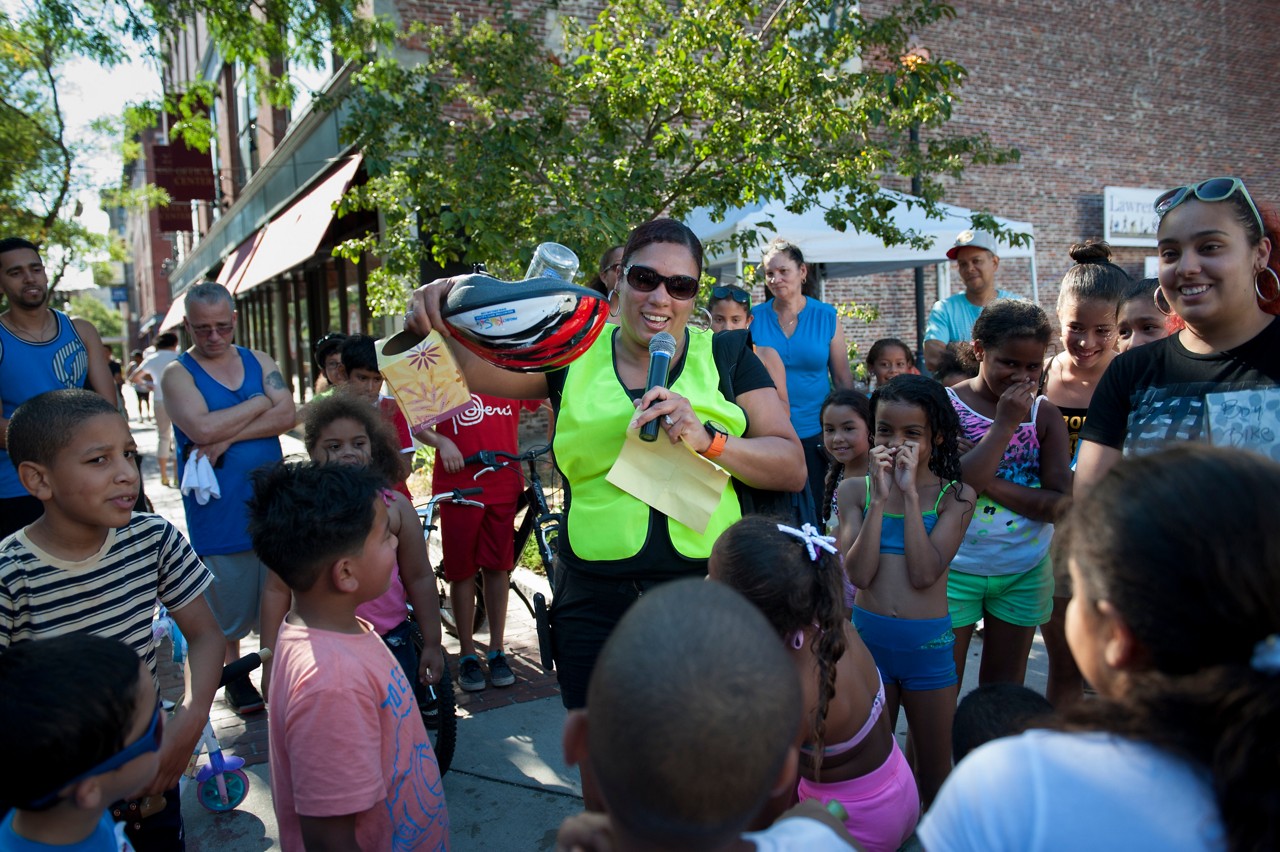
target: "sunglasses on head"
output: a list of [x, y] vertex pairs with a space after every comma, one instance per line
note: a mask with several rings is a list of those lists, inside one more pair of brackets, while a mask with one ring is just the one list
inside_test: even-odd
[[1170, 211], [1189, 199], [1194, 198], [1204, 202], [1213, 203], [1225, 201], [1238, 191], [1242, 194], [1252, 212], [1261, 232], [1266, 231], [1260, 214], [1246, 187], [1238, 177], [1220, 177], [1206, 180], [1196, 184], [1188, 185], [1169, 190], [1158, 197], [1154, 206], [1155, 211], [1161, 219]]
[[632, 264], [623, 269], [623, 275], [630, 286], [641, 292], [650, 292], [656, 290], [659, 285], [664, 285], [669, 295], [676, 300], [691, 300], [696, 294], [699, 287], [699, 279], [685, 275], [664, 276], [646, 266]]
[[741, 288], [730, 286], [718, 286], [712, 289], [712, 302], [726, 299], [730, 299], [745, 306], [750, 306], [750, 294]]
[[37, 809], [45, 807], [58, 799], [62, 790], [89, 778], [116, 770], [142, 755], [160, 749], [165, 715], [158, 702], [148, 728], [138, 739], [108, 759], [68, 781], [60, 783], [54, 791], [31, 803], [32, 808]]

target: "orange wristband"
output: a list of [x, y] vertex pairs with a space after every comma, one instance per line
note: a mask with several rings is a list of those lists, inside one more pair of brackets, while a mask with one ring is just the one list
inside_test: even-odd
[[704, 424], [704, 428], [706, 428], [712, 439], [708, 448], [700, 453], [703, 457], [713, 460], [719, 457], [722, 453], [727, 442], [727, 433], [714, 428], [708, 424]]

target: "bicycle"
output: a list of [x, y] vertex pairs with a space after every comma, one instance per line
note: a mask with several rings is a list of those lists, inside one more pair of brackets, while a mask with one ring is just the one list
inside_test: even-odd
[[[425, 504], [415, 507], [423, 529], [423, 535], [430, 555], [430, 541], [431, 533], [437, 530], [439, 526], [435, 523], [439, 503], [446, 502], [483, 509], [485, 504], [465, 498], [483, 493], [483, 488], [455, 489], [432, 496]], [[449, 601], [450, 583], [444, 576], [442, 560], [433, 560], [432, 569], [436, 578], [441, 607], [442, 622], [446, 630], [452, 635], [457, 636], [456, 624]], [[473, 624], [473, 631], [479, 630], [483, 623], [484, 618], [483, 605], [477, 607]]]
[[[476, 481], [485, 474], [514, 466], [527, 484], [518, 501], [517, 512], [523, 511], [519, 525], [514, 531], [514, 551], [519, 557], [531, 535], [535, 538], [536, 548], [549, 585], [554, 587], [556, 550], [564, 519], [563, 512], [551, 511], [536, 461], [550, 452], [551, 446], [547, 444], [516, 454], [500, 451], [482, 451], [464, 459], [464, 464], [483, 464], [483, 468], [475, 474]], [[546, 596], [536, 591], [530, 600], [524, 588], [512, 580], [511, 589], [534, 617], [537, 629], [541, 662], [545, 671], [550, 672], [554, 667]], [[519, 467], [522, 463], [527, 465], [527, 473]]]
[[[201, 806], [214, 813], [224, 813], [236, 809], [248, 795], [250, 784], [248, 776], [243, 770], [245, 759], [232, 755], [224, 755], [210, 720], [206, 719], [204, 727], [189, 764], [181, 779], [183, 786], [191, 780], [197, 784], [197, 799]], [[163, 606], [159, 606], [153, 618], [152, 635], [153, 643], [158, 645], [165, 636], [171, 638], [174, 662], [183, 665], [186, 657], [187, 643], [176, 623], [171, 619]], [[271, 658], [271, 650], [265, 648], [242, 657], [223, 667], [219, 687], [249, 674]], [[206, 763], [198, 763], [203, 752], [209, 757]], [[165, 701], [165, 711], [172, 709], [172, 702]]]
[[414, 687], [415, 697], [436, 758], [441, 778], [449, 771], [456, 748], [457, 727], [456, 698], [446, 652], [442, 648], [443, 668], [440, 680], [433, 684], [423, 684], [418, 679], [418, 671], [425, 640], [411, 605], [407, 605], [410, 612], [404, 626], [408, 632], [405, 636], [399, 626], [381, 637]]

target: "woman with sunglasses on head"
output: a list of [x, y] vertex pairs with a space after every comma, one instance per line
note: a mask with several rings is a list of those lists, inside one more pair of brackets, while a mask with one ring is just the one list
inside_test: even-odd
[[772, 347], [757, 345], [751, 336], [750, 329], [752, 319], [750, 294], [743, 288], [732, 285], [720, 285], [713, 287], [706, 307], [710, 317], [710, 326], [713, 333], [738, 330], [747, 330], [747, 343], [764, 365], [773, 381], [779, 397], [785, 408], [789, 413], [789, 402], [786, 390], [786, 372], [780, 356]]
[[[563, 702], [569, 710], [585, 706], [587, 685], [597, 654], [616, 623], [639, 596], [658, 583], [689, 575], [704, 575], [712, 544], [742, 513], [734, 487], [726, 488], [704, 532], [699, 533], [665, 516], [609, 483], [606, 478], [622, 448], [628, 430], [656, 420], [664, 437], [712, 460], [750, 487], [793, 491], [803, 487], [802, 451], [766, 370], [736, 334], [715, 335], [688, 328], [702, 271], [702, 246], [691, 230], [672, 219], [660, 219], [636, 227], [623, 250], [622, 271], [610, 302], [618, 321], [569, 366], [547, 373], [514, 373], [497, 368], [460, 346], [451, 347], [473, 391], [517, 399], [550, 399], [556, 416], [555, 461], [566, 482], [566, 521], [559, 537], [559, 556], [551, 618], [556, 661]], [[417, 289], [409, 306], [408, 327], [419, 334], [433, 329], [450, 334], [439, 313], [454, 280], [445, 278]], [[650, 341], [664, 331], [677, 341], [667, 385], [646, 391]], [[731, 360], [715, 357], [736, 342], [737, 357]], [[733, 387], [732, 400], [721, 393], [720, 387]]]
[[809, 269], [799, 248], [786, 240], [777, 239], [765, 250], [762, 265], [766, 282], [766, 301], [752, 310], [754, 320], [753, 336], [757, 342], [777, 350], [785, 367], [791, 422], [804, 447], [809, 493], [815, 507], [821, 503], [828, 459], [824, 456], [820, 412], [822, 402], [833, 387], [850, 388], [853, 384], [845, 335], [834, 307], [808, 295], [805, 290]]
[[1157, 198], [1159, 281], [1154, 300], [1163, 313], [1175, 312], [1186, 325], [1173, 335], [1118, 355], [1105, 372], [1092, 399], [1081, 432], [1075, 486], [1077, 495], [1091, 488], [1123, 456], [1149, 454], [1171, 443], [1189, 441], [1248, 447], [1276, 458], [1280, 452], [1280, 429], [1264, 421], [1268, 401], [1280, 394], [1280, 325], [1274, 315], [1280, 311], [1280, 217], [1272, 207], [1256, 204], [1241, 180], [1225, 176], [1170, 190]]

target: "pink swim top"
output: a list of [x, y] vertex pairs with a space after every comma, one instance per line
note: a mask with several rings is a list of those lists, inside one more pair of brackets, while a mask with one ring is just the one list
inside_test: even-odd
[[[881, 715], [885, 701], [885, 695], [883, 683], [877, 670], [879, 684], [877, 694], [865, 723], [855, 735], [845, 742], [823, 746], [823, 752], [825, 756], [832, 756], [842, 754], [851, 750], [863, 742], [869, 734]], [[803, 745], [800, 750], [807, 754], [812, 754], [814, 750]]]

